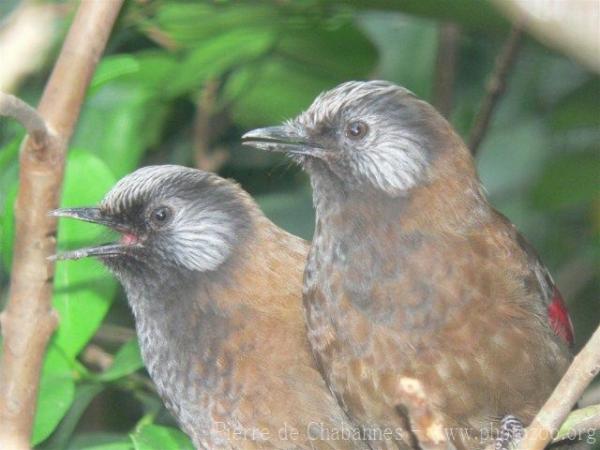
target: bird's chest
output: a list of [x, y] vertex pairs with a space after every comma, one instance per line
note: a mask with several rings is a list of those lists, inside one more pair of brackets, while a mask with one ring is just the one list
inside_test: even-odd
[[339, 262], [345, 258], [344, 251], [331, 240], [326, 234], [317, 232], [314, 237], [313, 244], [308, 257], [304, 278], [304, 299], [306, 316], [309, 327], [309, 339], [317, 356], [327, 361], [340, 357], [344, 349], [342, 345], [342, 337], [346, 329], [343, 324], [348, 324], [348, 316], [352, 314], [352, 310], [343, 299], [343, 289], [340, 285], [342, 274], [339, 270]]
[[232, 382], [234, 369], [231, 353], [222, 345], [223, 335], [212, 335], [206, 330], [215, 329], [227, 330], [226, 324], [219, 324], [217, 317], [208, 318], [215, 323], [187, 323], [183, 320], [166, 315], [158, 318], [153, 315], [136, 314], [136, 324], [142, 358], [161, 398], [182, 427], [198, 447], [213, 448], [229, 448], [228, 440], [222, 433], [224, 428], [236, 422], [235, 418], [239, 400], [239, 386]]
[[[427, 283], [415, 285], [414, 280], [419, 278], [409, 272], [410, 260], [386, 246], [385, 241], [361, 232], [360, 228], [345, 235], [332, 235], [318, 225], [308, 258], [304, 281], [304, 299], [311, 342], [317, 353], [327, 353], [328, 357], [356, 358], [372, 354], [374, 335], [386, 336], [393, 340], [396, 348], [413, 347], [412, 337], [415, 330], [422, 332], [434, 331], [439, 321], [431, 314], [434, 297], [429, 295]], [[407, 303], [411, 304], [407, 308], [402, 306]]]
[[[305, 273], [304, 298], [310, 342], [323, 370], [328, 382], [347, 411], [364, 427], [381, 426], [402, 429], [403, 424], [396, 410], [398, 384], [403, 375], [413, 373], [417, 342], [413, 336], [423, 336], [441, 325], [430, 314], [432, 297], [427, 295], [424, 285], [412, 285], [413, 281], [420, 278], [412, 276], [408, 270], [407, 252], [391, 252], [380, 243], [384, 241], [365, 234], [361, 240], [356, 233], [348, 238], [328, 235], [317, 228]], [[412, 307], [404, 308], [402, 303], [412, 303]]]
[[[389, 346], [390, 342], [377, 333], [377, 322], [390, 320], [384, 311], [373, 316], [368, 314], [369, 304], [359, 302], [354, 296], [353, 289], [348, 283], [348, 278], [354, 275], [346, 270], [348, 258], [353, 256], [349, 243], [331, 240], [325, 235], [316, 233], [305, 271], [304, 298], [309, 340], [324, 372], [325, 377], [345, 409], [363, 424], [380, 422], [377, 417], [394, 417], [394, 410], [382, 404], [375, 407], [380, 411], [374, 414], [372, 408], [366, 405], [374, 398], [373, 394], [378, 388], [380, 375], [373, 372], [372, 368], [376, 367], [384, 372], [394, 359], [389, 356], [397, 350]], [[355, 412], [369, 409], [371, 417], [362, 417]]]

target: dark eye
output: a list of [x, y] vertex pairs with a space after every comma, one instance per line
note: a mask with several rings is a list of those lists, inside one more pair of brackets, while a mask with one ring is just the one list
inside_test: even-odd
[[154, 209], [151, 213], [150, 218], [153, 224], [158, 226], [162, 226], [169, 222], [172, 215], [172, 212], [170, 208], [165, 206], [161, 206]]
[[346, 130], [346, 135], [351, 139], [355, 140], [362, 139], [367, 133], [369, 129], [367, 124], [361, 121], [353, 121], [348, 124]]

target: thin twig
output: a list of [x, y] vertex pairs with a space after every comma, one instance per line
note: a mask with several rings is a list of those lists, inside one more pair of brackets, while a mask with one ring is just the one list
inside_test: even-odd
[[516, 450], [542, 450], [554, 437], [571, 410], [586, 388], [600, 371], [600, 328], [599, 326], [590, 339], [576, 357], [550, 397], [527, 428], [524, 436]]
[[[81, 355], [81, 360], [88, 365], [96, 367], [102, 371], [108, 370], [114, 362], [114, 356], [99, 346], [90, 343], [84, 350]], [[157, 394], [157, 389], [153, 382], [146, 376], [134, 372], [126, 375], [126, 378], [143, 387], [150, 392]]]
[[493, 113], [500, 99], [506, 88], [507, 79], [516, 59], [523, 35], [522, 27], [518, 24], [513, 26], [500, 54], [498, 56], [496, 60], [494, 69], [487, 83], [487, 92], [475, 120], [469, 139], [469, 147], [473, 155], [476, 155], [488, 129], [492, 118]]
[[178, 50], [181, 46], [179, 43], [158, 27], [153, 25], [147, 25], [144, 30], [149, 38], [156, 43], [166, 49], [170, 51], [174, 51]]
[[34, 141], [31, 143], [37, 147], [44, 146], [49, 136], [49, 132], [46, 124], [44, 120], [36, 110], [20, 99], [12, 95], [0, 92], [0, 116], [5, 116], [13, 118], [20, 122], [27, 131], [30, 137]]
[[16, 450], [28, 449], [35, 412], [41, 366], [46, 346], [58, 322], [51, 303], [54, 267], [47, 258], [55, 252], [56, 219], [48, 216], [47, 211], [58, 208], [68, 142], [73, 132], [90, 81], [124, 0], [82, 0], [40, 102], [38, 112], [52, 133], [43, 146], [37, 146], [31, 138], [24, 141], [20, 155], [19, 189], [15, 205], [15, 222], [16, 234], [10, 284], [10, 293], [6, 308], [0, 316], [3, 339], [3, 348], [0, 365], [0, 448]]
[[108, 323], [105, 323], [100, 326], [92, 340], [102, 343], [111, 344], [123, 344], [137, 337], [136, 336], [135, 332], [132, 328]]
[[435, 73], [434, 90], [433, 94], [434, 104], [440, 113], [448, 118], [451, 112], [453, 103], [454, 85], [456, 76], [460, 35], [460, 29], [455, 23], [442, 23], [439, 28], [438, 47]]
[[194, 156], [196, 167], [202, 170], [216, 172], [225, 163], [229, 156], [226, 150], [217, 148], [211, 150], [210, 145], [216, 133], [214, 120], [216, 111], [216, 107], [217, 95], [220, 84], [218, 80], [207, 80], [198, 100], [193, 132]]
[[88, 365], [90, 365], [102, 371], [108, 370], [112, 365], [114, 361], [114, 357], [99, 346], [94, 344], [88, 344], [81, 354], [80, 359]]

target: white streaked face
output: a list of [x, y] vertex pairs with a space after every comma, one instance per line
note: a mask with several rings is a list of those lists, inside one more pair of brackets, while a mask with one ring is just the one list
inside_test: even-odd
[[236, 188], [231, 184], [215, 176], [193, 169], [176, 166], [151, 166], [140, 169], [124, 178], [107, 194], [100, 207], [102, 212], [114, 218], [128, 229], [121, 240], [135, 244], [127, 255], [143, 264], [164, 264], [201, 272], [215, 270], [228, 258], [244, 224], [245, 215], [236, 195]]
[[[154, 230], [148, 236], [156, 250], [161, 252], [164, 259], [193, 271], [208, 271], [217, 269], [227, 258], [231, 251], [231, 235], [233, 234], [232, 223], [227, 213], [209, 205], [204, 205], [200, 202], [189, 204], [178, 198], [164, 198], [155, 200], [149, 205], [149, 209], [166, 208], [167, 214], [171, 216], [162, 226], [153, 226]], [[151, 211], [148, 220], [152, 220]]]
[[[434, 136], [429, 133], [426, 121], [433, 117], [430, 107], [403, 88], [383, 81], [345, 83], [330, 91], [321, 94], [306, 111], [286, 125], [308, 141], [321, 149], [315, 156], [325, 162], [330, 170], [349, 186], [363, 187], [369, 185], [392, 196], [400, 195], [427, 177], [426, 173], [432, 151]], [[310, 163], [307, 167], [310, 173]]]

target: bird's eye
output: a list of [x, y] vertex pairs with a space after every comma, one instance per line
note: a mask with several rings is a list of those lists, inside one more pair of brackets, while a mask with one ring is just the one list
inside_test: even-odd
[[348, 124], [346, 130], [346, 134], [348, 138], [355, 140], [362, 139], [367, 133], [369, 129], [367, 123], [360, 121], [353, 121]]
[[172, 212], [170, 208], [165, 206], [161, 206], [154, 209], [151, 213], [150, 218], [153, 224], [158, 226], [162, 226], [169, 222], [172, 215]]

